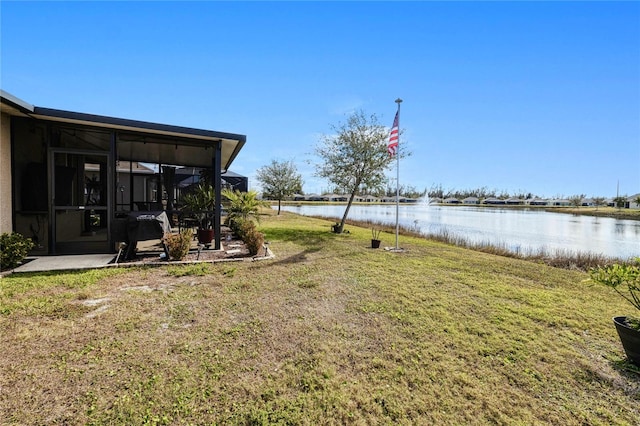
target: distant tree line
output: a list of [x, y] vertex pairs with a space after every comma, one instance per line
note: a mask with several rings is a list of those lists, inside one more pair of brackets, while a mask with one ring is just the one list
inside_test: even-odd
[[458, 190], [460, 189], [449, 189], [445, 190], [441, 184], [434, 184], [428, 191], [429, 198], [443, 198], [441, 199], [451, 198], [464, 199], [470, 197], [476, 197], [480, 199], [493, 198], [503, 199], [512, 198], [529, 199], [536, 198], [536, 195], [530, 192], [526, 192], [521, 190], [510, 193], [506, 190], [490, 189], [485, 186], [477, 188]]
[[[362, 187], [358, 189], [357, 194], [360, 195], [371, 195], [375, 197], [396, 197], [396, 190], [395, 186], [388, 185], [383, 188], [370, 188]], [[400, 197], [413, 198], [420, 198], [425, 196], [426, 190], [421, 191], [411, 185], [400, 185], [398, 189]], [[344, 195], [349, 194], [349, 192], [339, 187], [333, 187], [323, 194], [333, 193], [331, 194]]]

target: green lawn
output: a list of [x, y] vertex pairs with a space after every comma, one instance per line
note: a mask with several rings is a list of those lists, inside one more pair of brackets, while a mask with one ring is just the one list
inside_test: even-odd
[[[336, 235], [330, 232], [332, 222], [285, 213], [264, 215], [260, 226], [277, 258], [265, 261], [148, 269], [118, 269], [60, 274], [12, 275], [0, 280], [0, 423], [15, 424], [421, 424], [622, 424], [637, 425], [640, 418], [640, 370], [627, 363], [611, 320], [614, 315], [632, 313], [633, 308], [608, 289], [586, 282], [587, 274], [401, 236], [402, 254], [370, 249], [370, 230], [348, 226], [349, 234]], [[382, 234], [383, 246], [395, 245], [394, 235]]]

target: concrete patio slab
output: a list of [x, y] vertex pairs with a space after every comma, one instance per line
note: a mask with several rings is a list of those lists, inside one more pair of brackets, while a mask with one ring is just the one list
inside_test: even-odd
[[72, 255], [50, 256], [45, 256], [27, 259], [33, 259], [18, 267], [13, 270], [14, 273], [55, 271], [68, 270], [90, 269], [104, 267], [114, 260], [115, 254], [87, 254], [85, 255]]

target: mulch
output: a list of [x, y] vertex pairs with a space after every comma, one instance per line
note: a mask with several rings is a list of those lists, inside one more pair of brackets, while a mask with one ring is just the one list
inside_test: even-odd
[[264, 253], [260, 253], [256, 256], [251, 256], [244, 242], [231, 234], [223, 234], [223, 239], [221, 243], [221, 250], [213, 250], [213, 243], [210, 248], [203, 247], [199, 249], [197, 240], [193, 241], [191, 249], [185, 258], [179, 261], [171, 259], [167, 261], [164, 256], [164, 252], [159, 242], [139, 242], [135, 257], [131, 259], [126, 259], [120, 258], [117, 263], [123, 265], [167, 264], [178, 263], [209, 262], [239, 260], [249, 259], [250, 260], [260, 259], [271, 256], [271, 252], [265, 251]]

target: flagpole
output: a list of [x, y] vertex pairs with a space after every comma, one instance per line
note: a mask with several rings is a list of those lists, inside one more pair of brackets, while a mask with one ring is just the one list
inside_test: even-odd
[[396, 168], [396, 214], [396, 218], [395, 241], [395, 249], [399, 250], [398, 242], [399, 226], [399, 160], [400, 142], [399, 133], [400, 135], [399, 122], [400, 104], [402, 103], [402, 99], [398, 98], [394, 101], [398, 104], [397, 117], [398, 115], [398, 149], [396, 155], [396, 161], [397, 159]]

